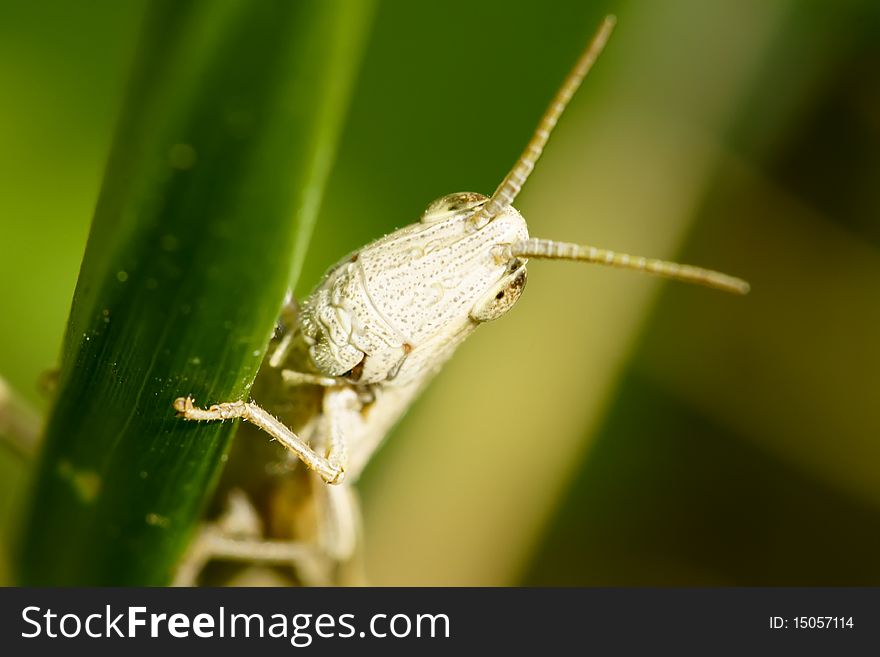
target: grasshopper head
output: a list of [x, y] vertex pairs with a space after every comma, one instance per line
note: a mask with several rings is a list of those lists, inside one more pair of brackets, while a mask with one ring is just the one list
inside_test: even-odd
[[[511, 206], [493, 219], [491, 226], [475, 235], [465, 232], [466, 240], [475, 241], [478, 236], [490, 266], [497, 269], [497, 276], [490, 276], [488, 287], [476, 300], [468, 315], [475, 321], [483, 322], [495, 319], [506, 313], [520, 297], [526, 282], [525, 258], [504, 254], [504, 246], [529, 238], [525, 220], [519, 212]], [[429, 204], [421, 219], [422, 224], [432, 224], [442, 222], [459, 223], [465, 227], [489, 199], [486, 195], [473, 192], [460, 192], [443, 196]]]

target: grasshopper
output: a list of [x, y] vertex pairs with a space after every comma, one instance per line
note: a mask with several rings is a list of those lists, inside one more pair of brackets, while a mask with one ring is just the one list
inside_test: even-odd
[[237, 483], [230, 486], [228, 506], [215, 521], [202, 528], [180, 568], [178, 583], [192, 583], [210, 560], [242, 561], [280, 566], [302, 583], [340, 583], [353, 581], [358, 551], [359, 515], [353, 485], [388, 432], [461, 343], [482, 324], [505, 315], [519, 299], [526, 284], [528, 259], [571, 260], [636, 270], [741, 294], [748, 292], [747, 282], [707, 269], [619, 253], [596, 247], [530, 237], [526, 221], [513, 205], [566, 106], [606, 44], [616, 20], [611, 15], [605, 19], [557, 93], [519, 159], [491, 196], [469, 192], [450, 194], [431, 202], [419, 221], [368, 244], [332, 266], [312, 293], [298, 305], [290, 297], [283, 306], [280, 327], [253, 390], [272, 412], [251, 401], [229, 401], [201, 409], [190, 396], [176, 399], [173, 406], [181, 418], [192, 421], [242, 419], [268, 434], [287, 449], [287, 461], [275, 471], [270, 484], [258, 483], [260, 473], [250, 475], [251, 493], [246, 497]]

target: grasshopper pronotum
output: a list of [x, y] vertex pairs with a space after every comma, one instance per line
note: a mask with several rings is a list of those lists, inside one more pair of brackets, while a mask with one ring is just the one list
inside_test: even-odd
[[351, 486], [390, 429], [461, 342], [481, 324], [504, 315], [519, 298], [525, 285], [527, 259], [574, 260], [637, 270], [741, 294], [749, 291], [745, 281], [706, 269], [624, 254], [594, 247], [530, 237], [525, 220], [512, 204], [534, 167], [558, 119], [606, 43], [616, 20], [607, 17], [551, 102], [522, 155], [491, 197], [469, 192], [447, 195], [431, 203], [419, 220], [352, 253], [330, 269], [314, 291], [298, 306], [291, 300], [283, 306], [281, 331], [259, 376], [255, 392], [278, 417], [250, 401], [231, 401], [199, 409], [189, 396], [175, 399], [174, 407], [185, 420], [219, 420], [241, 418], [265, 431], [289, 450], [290, 465], [303, 462], [307, 489], [300, 483], [295, 493], [311, 490], [312, 505], [290, 503], [290, 470], [263, 490], [259, 515], [240, 492], [233, 493], [226, 513], [204, 528], [180, 569], [179, 582], [192, 582], [210, 559], [238, 560], [293, 566], [301, 582], [346, 582], [345, 567], [357, 552], [359, 515]]

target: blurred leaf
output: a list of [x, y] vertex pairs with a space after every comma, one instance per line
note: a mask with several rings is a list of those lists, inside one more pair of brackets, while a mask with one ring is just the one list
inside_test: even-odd
[[222, 464], [234, 424], [185, 424], [173, 416], [171, 401], [187, 393], [207, 402], [245, 397], [255, 375], [285, 291], [302, 261], [332, 156], [371, 5], [333, 1], [222, 2], [161, 0], [152, 5], [86, 250], [63, 349], [59, 395], [50, 418], [22, 553], [21, 580], [31, 584], [159, 584], [167, 582]]

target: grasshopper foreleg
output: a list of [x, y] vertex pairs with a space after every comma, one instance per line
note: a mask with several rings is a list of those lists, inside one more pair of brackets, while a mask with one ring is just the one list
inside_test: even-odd
[[358, 393], [350, 387], [339, 386], [326, 389], [313, 448], [275, 417], [254, 403], [241, 401], [217, 404], [206, 409], [196, 407], [190, 397], [176, 399], [173, 406], [184, 420], [211, 421], [241, 418], [262, 429], [285, 446], [316, 474], [313, 489], [317, 513], [317, 535], [313, 541], [291, 541], [262, 538], [262, 529], [256, 520], [245, 522], [249, 516], [241, 508], [250, 508], [247, 502], [231, 498], [226, 512], [219, 521], [203, 526], [180, 566], [175, 581], [176, 585], [192, 585], [207, 562], [215, 559], [253, 562], [276, 565], [287, 564], [295, 568], [303, 582], [319, 584], [338, 581], [340, 577], [360, 581], [356, 574], [360, 527], [357, 501], [348, 485], [326, 486], [343, 482], [349, 442], [357, 436], [363, 421]]
[[206, 409], [195, 407], [191, 396], [174, 400], [174, 407], [180, 417], [193, 421], [213, 421], [240, 418], [257, 426], [292, 452], [308, 467], [320, 475], [324, 481], [330, 484], [340, 484], [344, 478], [344, 443], [333, 440], [329, 440], [327, 456], [323, 456], [315, 451], [279, 420], [256, 404], [244, 401], [228, 402], [214, 405]]
[[282, 379], [287, 386], [294, 387], [304, 385], [315, 385], [323, 387], [331, 387], [340, 385], [340, 381], [338, 378], [312, 374], [299, 372], [284, 368], [281, 372]]

